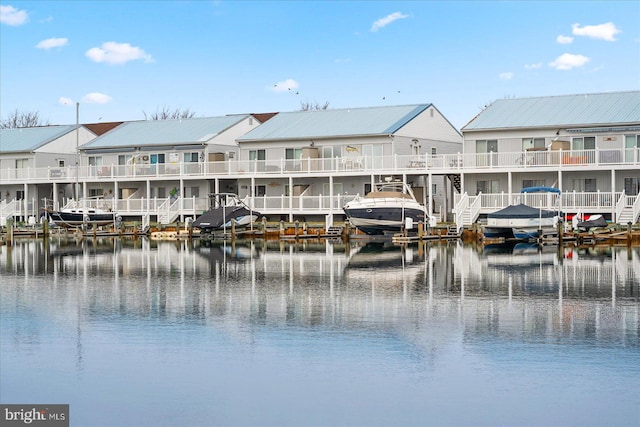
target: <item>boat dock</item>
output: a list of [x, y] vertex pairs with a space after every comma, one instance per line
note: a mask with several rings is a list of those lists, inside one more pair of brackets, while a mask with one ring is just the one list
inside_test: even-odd
[[[377, 236], [364, 234], [346, 223], [342, 226], [336, 226], [325, 228], [324, 224], [295, 222], [287, 223], [281, 221], [277, 223], [257, 222], [253, 228], [238, 228], [232, 227], [207, 235], [201, 235], [198, 229], [191, 227], [189, 223], [165, 225], [154, 224], [143, 229], [139, 223], [122, 223], [118, 229], [113, 226], [88, 226], [76, 228], [48, 227], [47, 223], [35, 225], [3, 227], [0, 233], [0, 245], [10, 245], [13, 239], [24, 238], [72, 237], [79, 238], [128, 237], [134, 238], [146, 236], [154, 240], [183, 240], [200, 239], [215, 240], [256, 239], [293, 241], [315, 239], [323, 239], [373, 241], [382, 240], [402, 244], [425, 241], [446, 240], [462, 240], [466, 242], [480, 242], [484, 244], [509, 243], [507, 238], [488, 238], [484, 236], [480, 226], [457, 233], [454, 225], [442, 224], [424, 229], [423, 224], [418, 224], [418, 229], [392, 235]], [[564, 231], [559, 235], [541, 237], [535, 241], [542, 245], [553, 244], [573, 243], [577, 245], [593, 245], [600, 244], [636, 246], [640, 245], [640, 227], [629, 225], [625, 226], [611, 225], [605, 228], [587, 231]]]

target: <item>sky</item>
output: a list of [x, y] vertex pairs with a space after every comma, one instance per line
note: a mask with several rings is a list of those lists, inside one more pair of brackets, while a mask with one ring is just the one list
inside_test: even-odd
[[1, 1], [0, 6], [0, 115], [4, 120], [12, 112], [37, 112], [45, 124], [75, 124], [77, 102], [80, 123], [140, 120], [161, 110], [190, 110], [197, 118], [236, 114], [296, 111], [304, 104], [321, 105], [328, 102], [330, 109], [431, 103], [459, 130], [495, 99], [636, 90], [640, 89], [640, 1], [203, 1]]

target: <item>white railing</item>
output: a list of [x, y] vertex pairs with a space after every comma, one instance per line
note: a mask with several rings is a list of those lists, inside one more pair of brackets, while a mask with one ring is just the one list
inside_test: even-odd
[[438, 155], [399, 155], [374, 157], [360, 156], [347, 156], [335, 158], [255, 160], [230, 160], [204, 163], [140, 164], [54, 168], [50, 167], [40, 168], [4, 169], [0, 171], [0, 179], [3, 183], [32, 182], [73, 182], [77, 179], [84, 181], [95, 181], [160, 177], [201, 177], [257, 175], [285, 175], [294, 173], [307, 174], [364, 173], [436, 172], [451, 173], [501, 169], [508, 170], [544, 168], [578, 170], [588, 166], [640, 165], [640, 147], [626, 149], [549, 151], [448, 154]]
[[640, 195], [636, 195], [635, 197], [635, 201], [632, 206], [632, 214], [633, 212], [632, 221], [634, 221], [635, 222], [639, 220], [640, 212]]
[[624, 190], [616, 203], [615, 208], [615, 219], [616, 221], [620, 220], [621, 216], [623, 212], [627, 206], [627, 198], [624, 192]]
[[22, 203], [14, 199], [8, 202], [4, 199], [0, 204], [0, 226], [7, 226], [7, 219], [10, 217], [14, 217], [18, 216], [21, 212], [21, 207]]
[[482, 208], [481, 201], [482, 201], [481, 197], [476, 197], [469, 205], [469, 209], [468, 211], [469, 215], [465, 220], [464, 226], [465, 225], [470, 225], [474, 223], [477, 219], [479, 215], [480, 211], [481, 206]]
[[453, 212], [455, 215], [455, 222], [457, 231], [459, 234], [464, 225], [464, 216], [469, 207], [469, 197], [467, 193], [461, 195], [459, 200], [454, 207]]

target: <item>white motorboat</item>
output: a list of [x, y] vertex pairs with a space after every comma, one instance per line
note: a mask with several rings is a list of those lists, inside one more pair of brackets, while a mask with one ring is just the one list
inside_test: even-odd
[[356, 227], [363, 232], [370, 235], [381, 235], [387, 232], [399, 232], [405, 229], [411, 229], [419, 222], [424, 222], [427, 217], [427, 208], [418, 202], [410, 186], [404, 182], [389, 180], [375, 184], [374, 190], [362, 197], [358, 196], [344, 205], [343, 209], [352, 226]]

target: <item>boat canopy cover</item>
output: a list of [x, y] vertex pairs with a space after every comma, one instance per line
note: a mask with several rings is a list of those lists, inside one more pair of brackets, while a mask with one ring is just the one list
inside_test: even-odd
[[553, 211], [537, 209], [524, 204], [517, 205], [511, 205], [498, 211], [490, 213], [486, 216], [489, 218], [548, 218], [556, 216], [558, 214]]
[[550, 192], [558, 194], [562, 193], [559, 189], [551, 187], [541, 186], [535, 186], [533, 187], [529, 187], [523, 188], [519, 191], [522, 193], [544, 192]]

